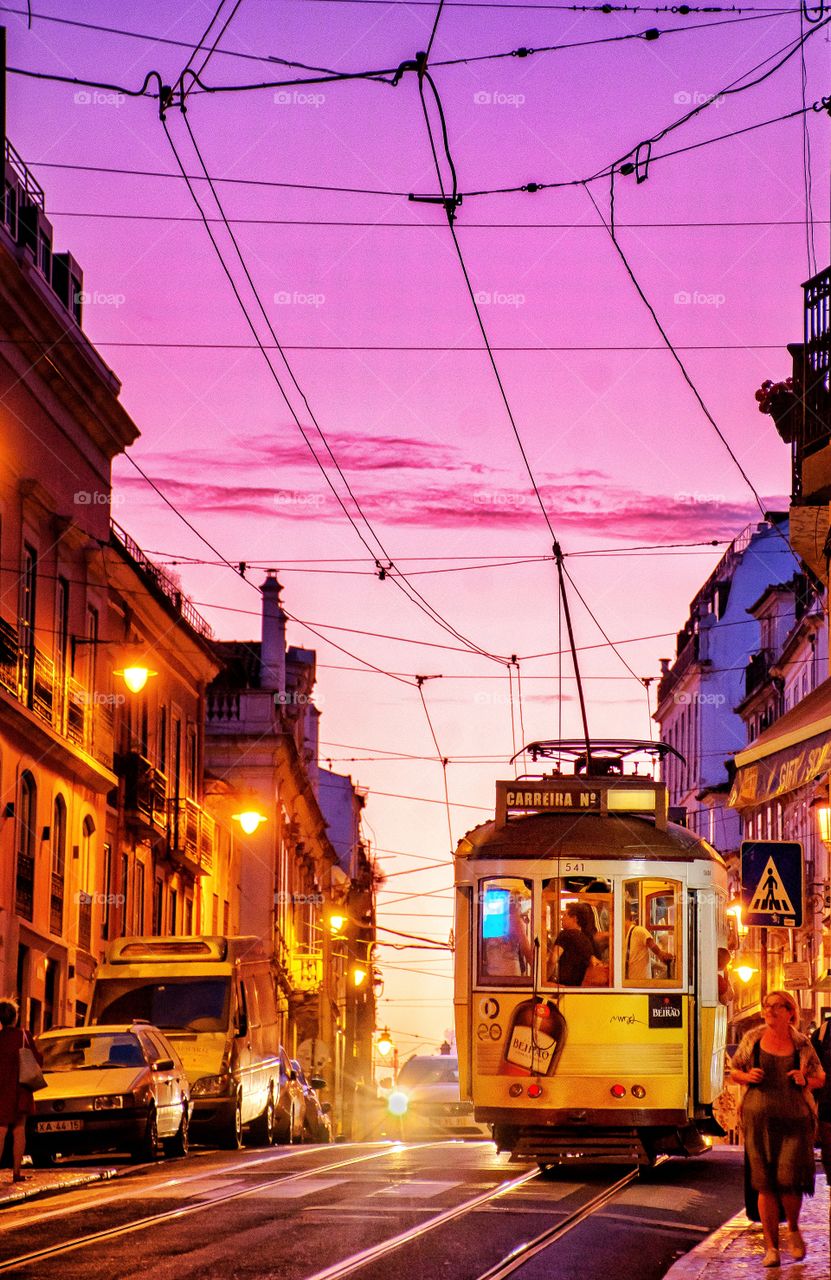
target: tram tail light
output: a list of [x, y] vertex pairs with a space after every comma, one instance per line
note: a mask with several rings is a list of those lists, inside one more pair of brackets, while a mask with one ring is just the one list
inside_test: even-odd
[[632, 1086], [631, 1090], [632, 1096], [638, 1099], [642, 1099], [645, 1097], [646, 1093], [644, 1086], [636, 1084]]
[[611, 1086], [610, 1092], [613, 1097], [619, 1099], [623, 1098], [626, 1094], [626, 1087], [618, 1083]]
[[534, 1082], [528, 1087], [527, 1092], [528, 1097], [535, 1099], [540, 1097], [543, 1091], [541, 1086], [538, 1082]]

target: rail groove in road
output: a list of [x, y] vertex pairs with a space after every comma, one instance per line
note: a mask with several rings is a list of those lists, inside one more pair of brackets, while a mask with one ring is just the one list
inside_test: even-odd
[[534, 1179], [540, 1179], [539, 1169], [534, 1169], [463, 1202], [451, 1209], [442, 1212], [427, 1221], [376, 1245], [372, 1246], [310, 1276], [306, 1280], [338, 1280], [400, 1248], [407, 1243], [418, 1239], [439, 1227], [469, 1213], [481, 1205], [498, 1198]]
[[[290, 1174], [216, 1196], [199, 1203], [146, 1216], [133, 1222], [87, 1234], [70, 1241], [49, 1246], [5, 1260], [0, 1261], [0, 1272], [4, 1272], [156, 1226], [161, 1223], [180, 1220], [189, 1216], [210, 1211], [219, 1205], [260, 1193], [272, 1187], [314, 1178], [329, 1172], [393, 1155], [401, 1149], [393, 1145], [367, 1154], [359, 1155], [294, 1174]], [[419, 1144], [419, 1148], [446, 1145], [438, 1142]], [[208, 1175], [197, 1175], [195, 1181]]]
[[616, 1195], [639, 1177], [640, 1169], [635, 1168], [581, 1206], [554, 1226], [547, 1229], [531, 1240], [519, 1245], [498, 1263], [479, 1276], [477, 1280], [502, 1280], [518, 1271], [529, 1261], [583, 1222], [606, 1204]]

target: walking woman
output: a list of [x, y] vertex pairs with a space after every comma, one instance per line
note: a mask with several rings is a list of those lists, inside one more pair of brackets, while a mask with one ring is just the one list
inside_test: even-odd
[[[12, 1129], [13, 1157], [13, 1183], [24, 1181], [21, 1171], [22, 1158], [25, 1150], [25, 1127], [27, 1115], [32, 1112], [34, 1107], [32, 1091], [19, 1084], [20, 1061], [20, 1050], [24, 1043], [24, 1032], [16, 1025], [18, 1017], [18, 1006], [16, 1000], [9, 998], [0, 998], [0, 1154], [5, 1142], [8, 1129]], [[41, 1066], [42, 1058], [29, 1035], [25, 1039]]]
[[746, 1086], [740, 1109], [751, 1185], [757, 1193], [765, 1246], [764, 1267], [780, 1266], [779, 1227], [780, 1205], [787, 1220], [790, 1252], [796, 1261], [805, 1257], [806, 1248], [798, 1227], [803, 1194], [813, 1195], [815, 1170], [814, 1143], [816, 1108], [811, 1090], [821, 1087], [825, 1078], [819, 1059], [808, 1038], [795, 1029], [799, 1010], [793, 997], [783, 990], [770, 991], [763, 1004], [764, 1025], [748, 1031], [739, 1045], [731, 1065], [731, 1081]]

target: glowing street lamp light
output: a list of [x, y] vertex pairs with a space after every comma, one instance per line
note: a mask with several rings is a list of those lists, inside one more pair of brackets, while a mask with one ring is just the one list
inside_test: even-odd
[[146, 686], [149, 678], [157, 676], [158, 672], [142, 665], [129, 665], [113, 672], [113, 674], [121, 677], [129, 690], [136, 694], [142, 692]]
[[347, 921], [347, 917], [343, 913], [333, 912], [328, 915], [328, 923], [330, 931], [334, 935], [339, 934], [343, 929]]
[[366, 980], [368, 975], [367, 969], [359, 965], [353, 967], [351, 976], [353, 984], [356, 988], [360, 987]]
[[736, 974], [745, 985], [749, 983], [754, 975], [760, 971], [757, 968], [746, 963], [741, 963], [733, 966], [731, 971]]
[[393, 1043], [390, 1034], [389, 1029], [385, 1028], [382, 1032], [377, 1042], [376, 1048], [380, 1056], [384, 1058], [388, 1057], [393, 1048]]
[[827, 846], [831, 845], [831, 806], [827, 803], [820, 803], [813, 806], [816, 817], [817, 825], [820, 841]]
[[254, 834], [262, 823], [267, 821], [266, 816], [255, 810], [247, 810], [240, 813], [232, 815], [234, 821], [238, 821], [244, 833], [248, 835]]

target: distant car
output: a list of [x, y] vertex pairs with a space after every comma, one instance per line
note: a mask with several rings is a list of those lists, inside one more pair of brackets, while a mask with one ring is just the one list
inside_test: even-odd
[[154, 1160], [161, 1146], [167, 1155], [187, 1155], [189, 1145], [190, 1095], [186, 1072], [174, 1048], [160, 1030], [147, 1024], [136, 1024], [51, 1030], [37, 1037], [47, 1086], [34, 1095], [35, 1108], [27, 1123], [28, 1148], [36, 1165], [49, 1164], [57, 1154], [83, 1154], [107, 1150], [126, 1151], [135, 1159]]
[[296, 1071], [285, 1049], [280, 1045], [278, 1052], [279, 1088], [276, 1102], [275, 1141], [282, 1143], [299, 1143], [303, 1141], [304, 1126], [306, 1111], [306, 1097]]
[[304, 1094], [305, 1102], [304, 1135], [309, 1141], [317, 1143], [331, 1143], [332, 1137], [328, 1104], [321, 1104], [316, 1090], [325, 1088], [325, 1081], [317, 1076], [312, 1076], [310, 1081], [307, 1081], [304, 1071], [297, 1060], [291, 1060], [291, 1065], [295, 1072]]
[[489, 1128], [475, 1122], [472, 1102], [460, 1100], [458, 1058], [450, 1055], [418, 1055], [409, 1059], [400, 1070], [395, 1086], [387, 1098], [387, 1108], [391, 1119], [387, 1126], [388, 1131], [406, 1140], [420, 1139], [424, 1140], [454, 1137], [482, 1139], [492, 1137]]

